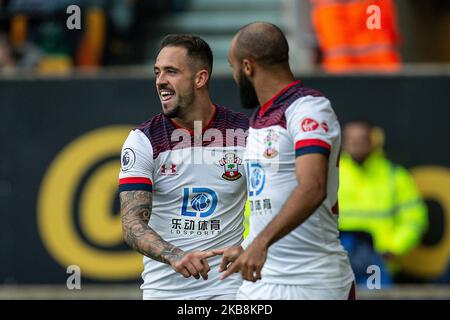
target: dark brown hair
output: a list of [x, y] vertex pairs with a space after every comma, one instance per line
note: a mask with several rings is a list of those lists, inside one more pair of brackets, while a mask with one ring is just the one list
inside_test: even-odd
[[198, 67], [207, 69], [211, 77], [213, 65], [213, 55], [210, 47], [206, 41], [199, 37], [194, 35], [180, 34], [168, 34], [162, 41], [160, 47], [160, 51], [165, 47], [171, 46], [178, 47], [182, 47], [186, 49], [188, 57], [195, 63]]

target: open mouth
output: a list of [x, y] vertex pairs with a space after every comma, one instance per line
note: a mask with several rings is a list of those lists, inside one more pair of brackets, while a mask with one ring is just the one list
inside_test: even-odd
[[160, 92], [161, 100], [165, 102], [171, 100], [172, 98], [175, 94], [175, 92], [171, 90], [165, 89], [161, 89]]

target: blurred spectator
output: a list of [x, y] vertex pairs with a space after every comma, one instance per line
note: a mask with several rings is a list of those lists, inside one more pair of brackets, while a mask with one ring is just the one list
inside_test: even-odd
[[244, 215], [244, 219], [243, 223], [244, 227], [244, 233], [243, 235], [244, 239], [248, 236], [249, 232], [250, 215], [251, 213], [250, 207], [250, 203], [248, 199], [247, 200], [245, 206]]
[[[321, 64], [325, 71], [332, 72], [377, 71], [395, 71], [399, 69], [401, 62], [397, 47], [399, 41], [394, 4], [392, 0], [352, 0], [348, 1], [336, 0], [310, 0], [312, 5], [312, 19], [321, 52]], [[367, 8], [371, 5], [377, 5], [380, 9], [381, 29], [368, 29], [367, 22], [371, 14], [367, 13]]]
[[62, 73], [70, 71], [73, 65], [73, 60], [71, 56], [72, 48], [71, 38], [65, 28], [64, 24], [52, 21], [46, 21], [41, 24], [38, 35], [36, 39], [36, 43], [41, 51], [41, 56], [36, 66], [38, 72], [43, 73]]
[[365, 121], [356, 121], [347, 124], [344, 129], [343, 140], [343, 152], [340, 164], [339, 209], [340, 214], [339, 221], [343, 245], [348, 252], [356, 276], [360, 283], [366, 280], [368, 276], [366, 272], [367, 267], [372, 264], [380, 266], [382, 273], [382, 283], [387, 284], [390, 280], [400, 270], [397, 258], [406, 254], [418, 244], [427, 227], [428, 221], [426, 207], [410, 174], [406, 169], [389, 161], [382, 152], [382, 132]]
[[8, 44], [14, 58], [17, 69], [24, 70], [36, 70], [40, 72], [64, 72], [70, 70], [72, 66], [71, 52], [72, 48], [71, 39], [65, 27], [66, 14], [65, 10], [69, 3], [79, 3], [81, 0], [75, 0], [71, 1], [67, 0], [56, 1], [34, 0], [9, 0], [3, 2], [1, 16], [3, 26], [7, 25], [8, 37]]
[[[7, 44], [2, 45], [2, 60], [6, 61], [5, 57], [10, 55], [14, 58], [16, 69], [31, 69], [43, 73], [67, 72], [76, 67], [95, 69], [104, 65], [133, 64], [144, 64], [148, 57], [148, 49], [152, 39], [160, 35], [160, 31], [153, 28], [154, 21], [163, 13], [182, 11], [186, 6], [185, 1], [171, 0], [60, 0], [56, 1], [40, 0], [0, 0], [0, 31], [4, 29], [7, 36]], [[81, 30], [68, 30], [65, 25], [68, 17], [66, 10], [69, 5], [78, 5], [81, 9]], [[8, 65], [13, 65], [9, 59]]]
[[[8, 42], [16, 61], [16, 66], [21, 69], [32, 69], [42, 73], [58, 73], [70, 71], [74, 65], [85, 66], [97, 66], [101, 65], [105, 36], [105, 15], [103, 10], [106, 0], [63, 0], [57, 1], [35, 0], [9, 0], [1, 3], [2, 25], [8, 24]], [[73, 4], [80, 6], [81, 10], [82, 30], [69, 30], [65, 27], [68, 16], [66, 12], [67, 7]]]
[[84, 33], [76, 52], [76, 62], [79, 67], [97, 67], [101, 65], [106, 36], [106, 17], [102, 6], [94, 5], [86, 10], [84, 20], [85, 18]]
[[13, 57], [11, 48], [9, 45], [5, 36], [0, 35], [0, 72], [10, 72], [14, 70], [15, 70], [15, 61]]

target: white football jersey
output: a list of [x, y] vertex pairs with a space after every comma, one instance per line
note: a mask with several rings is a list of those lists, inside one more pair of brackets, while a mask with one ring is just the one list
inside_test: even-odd
[[270, 283], [303, 285], [314, 287], [335, 288], [342, 287], [353, 281], [353, 275], [346, 252], [340, 244], [338, 228], [338, 207], [337, 203], [338, 181], [338, 166], [340, 147], [340, 127], [336, 116], [328, 100], [317, 91], [303, 87], [300, 82], [296, 80], [254, 113], [251, 119], [246, 151], [244, 157], [247, 174], [249, 199], [251, 212], [249, 236], [244, 243], [249, 244], [271, 221], [280, 210], [297, 185], [295, 161], [296, 157], [312, 153], [319, 153], [328, 158], [327, 197], [317, 210], [303, 223], [269, 248], [267, 260], [262, 270], [262, 281]]
[[[152, 192], [153, 199], [151, 217], [148, 225], [153, 229], [165, 240], [185, 251], [207, 250], [239, 245], [243, 238], [243, 214], [246, 198], [246, 178], [242, 160], [248, 126], [248, 119], [244, 114], [233, 112], [221, 106], [216, 106], [216, 112], [201, 139], [196, 139], [188, 130], [179, 128], [168, 118], [162, 114], [156, 116], [131, 132], [123, 146], [121, 157], [122, 165], [120, 175], [119, 191], [136, 190], [147, 190]], [[218, 279], [218, 267], [221, 261], [221, 255], [208, 260], [211, 270], [206, 281], [202, 279], [186, 278], [173, 270], [171, 266], [146, 257], [144, 259], [143, 283], [141, 287], [144, 291], [144, 299], [181, 299], [211, 295], [235, 294], [241, 283], [241, 278], [238, 273], [222, 281]]]

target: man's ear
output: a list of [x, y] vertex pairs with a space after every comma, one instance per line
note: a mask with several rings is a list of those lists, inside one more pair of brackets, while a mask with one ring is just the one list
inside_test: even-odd
[[210, 75], [208, 70], [204, 69], [203, 69], [199, 71], [198, 71], [195, 77], [195, 85], [197, 89], [199, 89], [205, 86], [208, 82]]
[[245, 58], [242, 60], [242, 64], [243, 68], [242, 69], [244, 73], [247, 77], [252, 77], [254, 73], [255, 69], [254, 68], [254, 62], [249, 59]]

